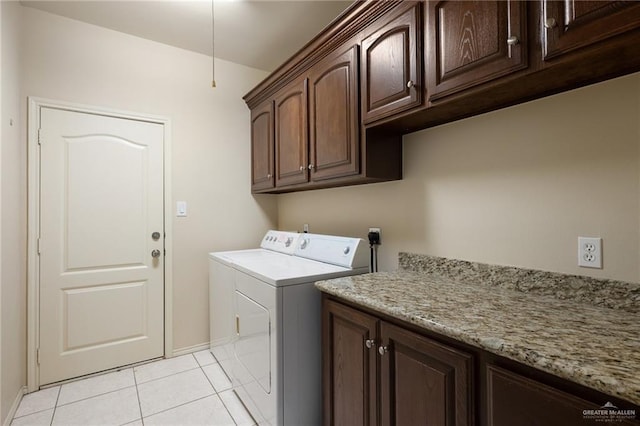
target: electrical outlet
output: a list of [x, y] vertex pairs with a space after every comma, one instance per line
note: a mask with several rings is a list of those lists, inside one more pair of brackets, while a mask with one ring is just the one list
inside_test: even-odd
[[602, 269], [602, 238], [582, 237], [578, 237], [578, 266], [585, 267]]
[[379, 228], [375, 228], [371, 227], [373, 228], [369, 228], [369, 233], [374, 232], [378, 234], [378, 245], [381, 245], [381, 229]]

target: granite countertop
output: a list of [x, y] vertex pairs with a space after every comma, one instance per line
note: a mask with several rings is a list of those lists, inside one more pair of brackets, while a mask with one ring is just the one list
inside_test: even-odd
[[[324, 292], [482, 349], [631, 402], [640, 405], [640, 316], [638, 312], [640, 285], [557, 274], [456, 261], [402, 253], [400, 263], [401, 269], [395, 272], [367, 274], [317, 282], [316, 286]], [[525, 284], [533, 277], [537, 278], [536, 283]]]

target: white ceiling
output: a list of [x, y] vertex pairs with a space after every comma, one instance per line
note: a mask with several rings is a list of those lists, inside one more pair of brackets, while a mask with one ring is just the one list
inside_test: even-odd
[[[215, 57], [268, 71], [272, 71], [287, 60], [353, 2], [349, 1], [309, 0], [297, 1], [236, 0], [215, 0]], [[208, 55], [212, 55], [211, 26], [211, 0], [161, 0], [143, 1], [101, 0], [43, 1], [21, 0], [23, 5], [81, 21]]]

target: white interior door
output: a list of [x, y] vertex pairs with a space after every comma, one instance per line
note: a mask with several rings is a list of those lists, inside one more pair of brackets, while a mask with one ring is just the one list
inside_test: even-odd
[[[164, 352], [164, 314], [163, 124], [43, 107], [40, 116], [40, 287], [40, 348], [40, 385], [58, 381], [161, 356]], [[152, 236], [157, 231], [158, 239]]]

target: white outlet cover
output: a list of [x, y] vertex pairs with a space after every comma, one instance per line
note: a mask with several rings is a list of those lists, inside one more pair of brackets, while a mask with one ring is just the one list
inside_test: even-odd
[[602, 269], [602, 239], [598, 237], [578, 237], [578, 266], [583, 267]]

